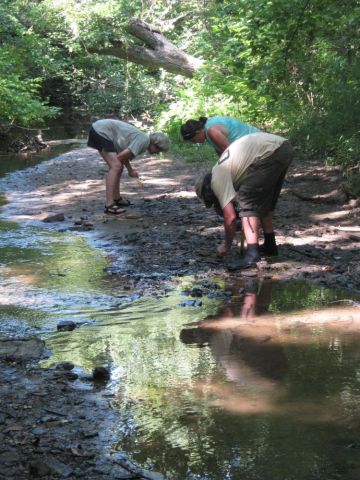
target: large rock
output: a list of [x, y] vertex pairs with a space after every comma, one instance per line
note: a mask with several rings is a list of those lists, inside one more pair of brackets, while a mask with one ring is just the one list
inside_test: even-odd
[[23, 339], [4, 339], [0, 340], [0, 359], [27, 360], [39, 358], [44, 355], [45, 346], [45, 342], [39, 339], [34, 337], [35, 338]]

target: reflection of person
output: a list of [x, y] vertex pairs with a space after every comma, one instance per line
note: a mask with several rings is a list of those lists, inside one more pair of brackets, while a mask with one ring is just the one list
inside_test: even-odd
[[152, 154], [156, 154], [169, 149], [169, 141], [167, 136], [160, 132], [155, 132], [147, 135], [132, 125], [123, 121], [112, 119], [102, 119], [93, 123], [90, 129], [87, 145], [98, 150], [102, 157], [108, 165], [109, 170], [106, 176], [106, 203], [104, 212], [111, 214], [118, 214], [124, 211], [121, 207], [126, 207], [131, 203], [127, 200], [122, 198], [120, 194], [120, 181], [124, 166], [127, 168], [130, 177], [139, 177], [138, 172], [131, 167], [130, 160], [147, 150]]
[[210, 118], [202, 117], [198, 120], [191, 119], [181, 126], [181, 133], [184, 140], [187, 140], [193, 143], [203, 143], [207, 140], [215, 149], [220, 156], [228, 146], [236, 140], [248, 134], [258, 132], [257, 128], [240, 121], [234, 118], [222, 116], [216, 116]]
[[238, 384], [268, 387], [274, 386], [274, 381], [282, 380], [287, 370], [287, 358], [277, 339], [277, 332], [275, 324], [272, 318], [266, 317], [265, 321], [261, 322], [261, 315], [267, 311], [271, 298], [272, 285], [268, 283], [259, 284], [252, 280], [245, 286], [244, 298], [239, 312], [228, 306], [224, 312], [226, 317], [207, 319], [200, 322], [197, 328], [184, 328], [180, 334], [180, 338], [184, 344], [197, 344], [201, 346], [209, 345], [217, 362], [224, 370], [228, 379]]
[[[247, 135], [232, 143], [223, 153], [212, 171], [200, 177], [196, 182], [195, 188], [197, 196], [204, 202], [207, 208], [214, 206], [217, 211], [221, 210], [224, 218], [225, 241], [217, 249], [217, 254], [221, 256], [226, 255], [231, 248], [236, 231], [236, 220], [238, 214], [242, 220], [242, 227], [247, 244], [245, 255], [231, 268], [236, 269], [242, 269], [251, 267], [259, 260], [261, 254], [270, 255], [278, 255], [272, 219], [272, 214], [278, 199], [286, 172], [293, 158], [293, 149], [291, 145], [285, 138], [271, 134], [259, 132]], [[264, 232], [264, 243], [259, 249], [259, 233], [260, 221]], [[233, 207], [236, 202], [237, 208]]]

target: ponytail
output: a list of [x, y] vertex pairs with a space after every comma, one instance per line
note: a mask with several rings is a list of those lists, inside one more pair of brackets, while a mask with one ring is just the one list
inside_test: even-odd
[[200, 117], [198, 121], [193, 119], [188, 120], [186, 123], [181, 126], [180, 131], [182, 136], [184, 140], [191, 140], [196, 134], [196, 132], [203, 129], [205, 124], [207, 120], [207, 117]]

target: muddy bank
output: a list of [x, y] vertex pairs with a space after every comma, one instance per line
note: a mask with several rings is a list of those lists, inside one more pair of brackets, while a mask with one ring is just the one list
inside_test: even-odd
[[[203, 166], [188, 164], [180, 159], [146, 157], [132, 162], [143, 178], [143, 185], [124, 174], [122, 195], [132, 202], [122, 215], [112, 216], [103, 214], [105, 165], [94, 150], [82, 148], [28, 170], [23, 175], [13, 174], [0, 188], [6, 192], [9, 203], [4, 212], [6, 216], [20, 222], [50, 220], [49, 228], [74, 230], [86, 235], [110, 255], [109, 273], [121, 277], [126, 285], [132, 287], [145, 282], [149, 287], [155, 282], [177, 275], [229, 275], [227, 266], [240, 256], [240, 249], [235, 245], [227, 258], [216, 258], [216, 245], [223, 240], [223, 225], [214, 212], [206, 209], [200, 204], [193, 191], [194, 179]], [[275, 224], [280, 256], [274, 259], [264, 258], [256, 270], [249, 272], [235, 272], [230, 275], [249, 275], [281, 280], [303, 279], [331, 287], [339, 287], [360, 291], [360, 255], [359, 251], [360, 227], [358, 220], [360, 211], [359, 200], [350, 197], [344, 190], [339, 170], [311, 162], [295, 162], [288, 175], [275, 215]]]
[[36, 361], [44, 355], [44, 342], [36, 338], [20, 340], [0, 340], [0, 386], [1, 390], [0, 403], [0, 479], [27, 480], [31, 478], [58, 479], [64, 478], [73, 479], [146, 479], [161, 480], [161, 475], [146, 471], [128, 460], [126, 456], [112, 447], [118, 437], [118, 430], [122, 427], [119, 417], [111, 407], [111, 402], [115, 400], [115, 395], [103, 390], [107, 379], [101, 378], [94, 379], [74, 371], [74, 365], [68, 362], [59, 363], [52, 368], [38, 369]]

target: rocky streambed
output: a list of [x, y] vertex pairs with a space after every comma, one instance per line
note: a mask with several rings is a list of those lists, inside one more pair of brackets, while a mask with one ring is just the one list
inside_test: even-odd
[[[360, 292], [359, 201], [344, 191], [340, 171], [311, 162], [302, 162], [294, 165], [288, 175], [275, 217], [280, 256], [275, 259], [262, 259], [256, 269], [243, 272], [229, 272], [228, 267], [239, 255], [239, 237], [229, 257], [224, 259], [216, 257], [216, 246], [223, 238], [222, 224], [214, 212], [205, 209], [198, 201], [193, 191], [194, 179], [203, 166], [187, 164], [183, 159], [147, 157], [134, 162], [143, 179], [143, 185], [124, 177], [122, 195], [130, 200], [131, 204], [122, 215], [112, 216], [103, 214], [105, 166], [94, 151], [84, 148], [73, 151], [20, 173], [11, 174], [0, 183], [8, 202], [3, 209], [4, 218], [22, 224], [41, 222], [48, 229], [78, 233], [108, 255], [107, 275], [116, 280], [119, 289], [139, 295], [150, 294], [155, 296], [176, 284], [179, 279], [189, 275], [201, 280], [213, 276], [227, 279], [242, 276], [282, 281], [300, 279], [330, 287], [344, 288], [352, 292]], [[37, 338], [26, 339], [2, 338], [0, 345], [0, 425], [0, 478], [21, 480], [31, 478], [80, 478], [89, 479], [162, 478], [161, 474], [155, 473], [134, 464], [114, 446], [121, 423], [118, 414], [112, 408], [115, 394], [106, 389], [107, 375], [86, 375], [68, 361], [40, 369], [36, 364], [46, 353], [43, 341]]]

